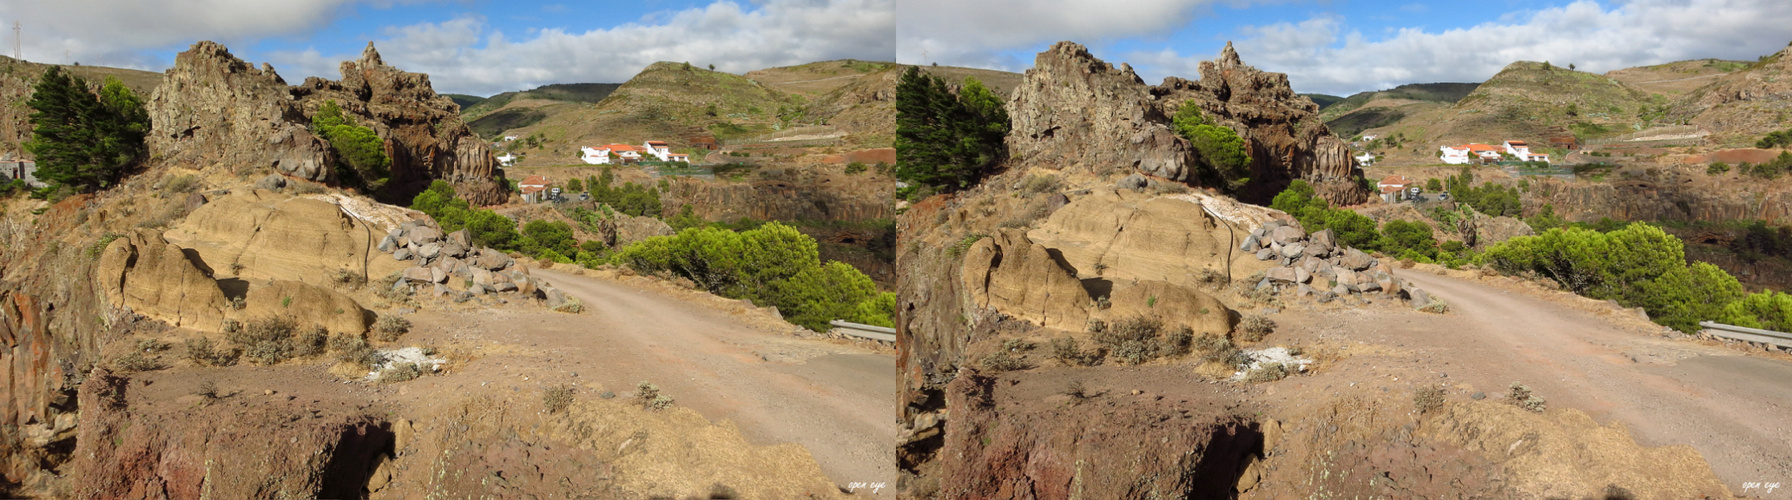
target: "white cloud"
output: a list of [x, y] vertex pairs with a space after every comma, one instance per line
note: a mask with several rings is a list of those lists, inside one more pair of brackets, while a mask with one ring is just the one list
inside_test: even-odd
[[[1549, 61], [1562, 66], [1572, 63], [1584, 71], [1601, 72], [1628, 67], [1710, 57], [1749, 60], [1778, 50], [1792, 40], [1792, 3], [1781, 0], [1631, 0], [1606, 8], [1591, 0], [1582, 0], [1559, 7], [1501, 15], [1488, 22], [1465, 28], [1433, 32], [1407, 28], [1373, 41], [1357, 31], [1347, 29], [1341, 17], [1316, 17], [1306, 21], [1245, 28], [1235, 46], [1246, 63], [1266, 70], [1286, 72], [1297, 91], [1346, 95], [1359, 91], [1383, 89], [1406, 83], [1484, 81], [1515, 60]], [[1212, 56], [1187, 57], [1169, 49], [1128, 55], [1144, 76], [1159, 78], [1166, 75], [1194, 77], [1198, 61]]]
[[[168, 0], [152, 1], [80, 0], [10, 0], [0, 3], [0, 21], [6, 29], [6, 55], [12, 55], [12, 23], [22, 23], [23, 55], [27, 60], [58, 63], [77, 62], [158, 70], [165, 63], [143, 50], [185, 44], [199, 38], [229, 43], [300, 33], [324, 25], [358, 0]], [[391, 5], [397, 0], [376, 0], [368, 3]]]
[[[892, 0], [769, 0], [751, 7], [725, 0], [702, 7], [662, 14], [660, 23], [637, 22], [606, 29], [577, 32], [548, 29], [526, 33], [527, 38], [514, 41], [474, 15], [448, 21], [390, 28], [375, 43], [386, 63], [408, 71], [429, 73], [437, 91], [483, 95], [560, 82], [622, 82], [655, 61], [683, 61], [698, 65], [714, 64], [717, 70], [739, 73], [769, 67], [835, 59], [891, 60], [895, 49]], [[359, 54], [322, 55], [314, 50], [270, 53], [269, 58], [291, 82], [308, 75], [336, 78], [338, 62], [358, 58]]]
[[911, 64], [935, 63], [1012, 70], [1031, 65], [1031, 61], [1016, 61], [1000, 56], [999, 52], [1063, 40], [1074, 40], [1087, 44], [1108, 39], [1166, 33], [1189, 23], [1199, 11], [1217, 2], [1213, 0], [1116, 0], [1102, 1], [1070, 0], [897, 0], [897, 61]]

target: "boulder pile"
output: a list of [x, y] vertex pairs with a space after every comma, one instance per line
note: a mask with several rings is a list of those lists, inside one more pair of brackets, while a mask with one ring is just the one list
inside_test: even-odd
[[396, 261], [414, 263], [399, 274], [403, 277], [393, 284], [393, 288], [409, 288], [426, 285], [436, 296], [451, 296], [455, 302], [464, 302], [479, 296], [495, 294], [515, 294], [523, 297], [543, 300], [549, 308], [566, 312], [577, 312], [580, 306], [577, 300], [554, 288], [547, 283], [529, 275], [526, 268], [502, 252], [490, 248], [476, 247], [465, 229], [446, 233], [428, 221], [408, 221], [391, 230], [378, 243], [377, 250], [390, 254]]
[[1390, 267], [1362, 251], [1338, 244], [1334, 233], [1329, 229], [1309, 234], [1300, 227], [1277, 221], [1272, 221], [1253, 230], [1240, 246], [1241, 251], [1254, 252], [1257, 259], [1264, 261], [1280, 261], [1280, 266], [1267, 269], [1255, 287], [1260, 290], [1279, 291], [1292, 288], [1296, 297], [1313, 297], [1323, 304], [1346, 296], [1364, 300], [1366, 295], [1377, 294], [1406, 301], [1413, 308], [1423, 308], [1435, 301], [1428, 293], [1393, 275]]

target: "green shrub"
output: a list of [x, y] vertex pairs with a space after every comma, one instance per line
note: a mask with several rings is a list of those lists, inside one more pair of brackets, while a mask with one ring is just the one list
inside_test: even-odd
[[389, 367], [381, 372], [379, 376], [378, 381], [382, 383], [393, 383], [409, 381], [420, 377], [425, 373], [422, 367], [415, 363], [400, 363]]
[[1720, 161], [1709, 164], [1706, 171], [1710, 175], [1718, 175], [1726, 173], [1731, 170], [1731, 165]]
[[312, 118], [312, 130], [327, 141], [337, 154], [338, 161], [337, 170], [339, 177], [345, 182], [366, 186], [377, 189], [390, 175], [388, 168], [392, 162], [385, 152], [383, 140], [370, 128], [355, 124], [350, 118], [344, 115], [339, 105], [333, 100], [326, 100]]
[[1100, 363], [1107, 353], [1098, 348], [1087, 350], [1083, 350], [1074, 338], [1066, 336], [1052, 339], [1049, 344], [1053, 358], [1068, 365], [1077, 366], [1092, 366]]
[[1575, 293], [1602, 300], [1614, 300], [1626, 307], [1643, 307], [1657, 323], [1690, 333], [1698, 330], [1697, 322], [1719, 317], [1730, 303], [1742, 298], [1742, 287], [1734, 277], [1707, 263], [1687, 263], [1682, 242], [1658, 227], [1642, 223], [1634, 223], [1621, 229], [1605, 233], [1583, 228], [1553, 229], [1537, 236], [1517, 237], [1490, 248], [1485, 255], [1486, 261], [1496, 269], [1508, 274], [1534, 273], [1553, 280]]
[[642, 381], [637, 387], [636, 398], [638, 404], [650, 411], [658, 411], [670, 408], [675, 400], [662, 394], [657, 386], [646, 381]]
[[337, 353], [337, 361], [350, 364], [367, 371], [373, 370], [386, 361], [385, 356], [375, 349], [368, 345], [365, 339], [358, 335], [344, 334], [339, 334], [329, 339], [329, 350]]
[[1792, 331], [1792, 295], [1771, 290], [1747, 295], [1725, 306], [1717, 322], [1739, 326], [1785, 332]]
[[1241, 339], [1247, 341], [1254, 342], [1259, 341], [1264, 337], [1273, 332], [1276, 326], [1274, 321], [1261, 314], [1250, 314], [1243, 317], [1237, 327]]
[[233, 346], [242, 350], [249, 359], [260, 364], [269, 365], [278, 363], [292, 357], [296, 349], [294, 341], [297, 325], [296, 321], [285, 317], [278, 316], [251, 321], [242, 328], [229, 333], [227, 338]]
[[1185, 139], [1189, 140], [1194, 149], [1200, 153], [1200, 163], [1197, 168], [1197, 176], [1205, 184], [1230, 192], [1237, 192], [1249, 182], [1252, 160], [1245, 151], [1243, 141], [1232, 128], [1210, 122], [1193, 100], [1183, 102], [1172, 119], [1176, 132]]
[[1287, 377], [1291, 374], [1287, 366], [1280, 363], [1264, 363], [1255, 368], [1250, 370], [1245, 376], [1245, 381], [1251, 383], [1261, 383], [1277, 381]]

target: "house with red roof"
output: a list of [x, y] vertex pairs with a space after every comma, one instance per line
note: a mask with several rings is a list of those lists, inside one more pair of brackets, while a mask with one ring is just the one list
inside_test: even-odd
[[1409, 188], [1417, 187], [1416, 183], [1403, 175], [1390, 175], [1377, 182], [1379, 193], [1384, 202], [1393, 203], [1405, 200], [1410, 196]]
[[519, 182], [518, 186], [525, 203], [538, 203], [546, 200], [551, 181], [542, 176], [537, 175], [530, 176]]

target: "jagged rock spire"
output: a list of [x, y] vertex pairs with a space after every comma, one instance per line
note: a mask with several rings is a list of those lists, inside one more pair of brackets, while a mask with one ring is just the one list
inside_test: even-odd
[[361, 66], [367, 66], [371, 65], [375, 66], [384, 65], [380, 55], [377, 51], [372, 40], [367, 45], [359, 62]]
[[1242, 61], [1235, 50], [1231, 41], [1228, 41], [1222, 51], [1219, 58], [1220, 62], [1226, 65], [1233, 66], [1242, 65]]

